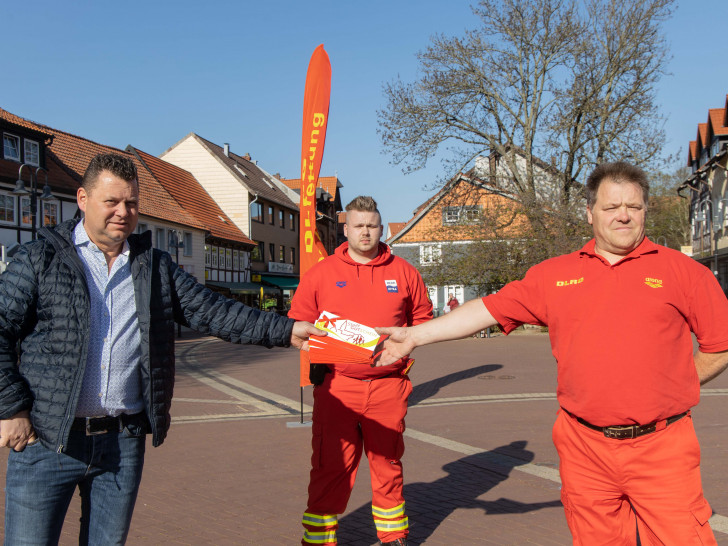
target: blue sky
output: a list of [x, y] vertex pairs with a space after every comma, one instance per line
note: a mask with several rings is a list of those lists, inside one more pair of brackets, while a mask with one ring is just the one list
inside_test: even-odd
[[[344, 204], [358, 194], [372, 194], [380, 204], [384, 222], [409, 220], [414, 209], [432, 194], [432, 184], [445, 174], [437, 160], [423, 170], [406, 176], [383, 153], [377, 130], [376, 111], [384, 106], [382, 85], [400, 75], [406, 82], [416, 77], [416, 52], [424, 48], [433, 34], [455, 35], [478, 24], [465, 0], [283, 1], [191, 1], [63, 2], [44, 0], [21, 3], [0, 0], [0, 19], [3, 29], [3, 83], [0, 87], [0, 106], [17, 115], [103, 143], [121, 148], [131, 144], [157, 156], [191, 131], [221, 145], [227, 141], [235, 153], [249, 153], [266, 170], [290, 178], [299, 176], [302, 97], [308, 60], [316, 46], [323, 42], [332, 63], [332, 96], [322, 175], [338, 175], [345, 187], [341, 190]], [[706, 121], [708, 108], [723, 107], [728, 87], [728, 54], [722, 46], [722, 23], [728, 19], [728, 2], [721, 0], [681, 1], [666, 30], [674, 57], [659, 87], [658, 101], [667, 120], [668, 152], [682, 149], [681, 158], [686, 158], [687, 142], [695, 138], [697, 123]]]

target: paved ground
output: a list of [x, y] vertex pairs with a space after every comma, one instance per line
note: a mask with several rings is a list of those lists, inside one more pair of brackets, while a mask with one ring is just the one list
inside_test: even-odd
[[[571, 543], [559, 500], [558, 461], [550, 436], [555, 413], [555, 368], [546, 335], [534, 333], [487, 339], [469, 339], [418, 349], [412, 375], [414, 387], [407, 423], [407, 450], [404, 456], [407, 506], [413, 544], [452, 545], [567, 545]], [[310, 426], [300, 426], [300, 390], [297, 384], [297, 356], [296, 351], [235, 346], [186, 332], [178, 345], [178, 368], [172, 427], [166, 444], [156, 449], [148, 447], [145, 474], [128, 542], [132, 545], [231, 545], [236, 544], [297, 545], [301, 537], [300, 518], [305, 502], [310, 449]], [[716, 514], [712, 521], [720, 545], [728, 545], [728, 476], [723, 470], [728, 439], [728, 419], [724, 411], [728, 374], [710, 384], [693, 416], [703, 448], [704, 490]], [[369, 546], [377, 543], [370, 515], [368, 468], [364, 462], [346, 514], [340, 518], [339, 544]], [[65, 524], [62, 544], [77, 544], [79, 504], [75, 498]], [[303, 392], [304, 420], [310, 419], [311, 387]], [[0, 452], [0, 480], [4, 481], [6, 451]]]

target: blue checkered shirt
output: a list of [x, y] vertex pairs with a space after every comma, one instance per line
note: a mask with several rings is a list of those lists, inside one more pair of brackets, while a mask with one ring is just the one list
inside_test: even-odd
[[144, 411], [140, 373], [141, 351], [140, 334], [129, 259], [129, 246], [125, 240], [122, 252], [115, 260], [110, 272], [103, 252], [89, 238], [82, 221], [78, 223], [73, 234], [75, 249], [83, 264], [90, 297], [88, 354], [80, 398], [76, 411], [76, 417], [116, 416], [122, 413], [132, 414]]

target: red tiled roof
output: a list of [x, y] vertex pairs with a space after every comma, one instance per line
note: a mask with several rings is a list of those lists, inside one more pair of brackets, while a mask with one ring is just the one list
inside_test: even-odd
[[136, 154], [148, 171], [171, 196], [188, 212], [204, 224], [213, 236], [246, 244], [255, 245], [255, 242], [248, 238], [225, 214], [218, 205], [199, 183], [190, 172], [133, 147], [129, 146], [127, 150]]
[[345, 224], [346, 222], [346, 211], [342, 211], [337, 213], [337, 223], [341, 224]]
[[[340, 185], [337, 176], [320, 176], [318, 179], [318, 187], [322, 188], [332, 196], [330, 201], [335, 201], [337, 189]], [[292, 179], [279, 178], [285, 185], [292, 189], [300, 192], [301, 178]]]
[[[45, 167], [48, 177], [48, 183], [53, 190], [58, 190], [62, 193], [74, 194], [79, 186], [80, 177], [77, 179], [63, 167], [62, 163], [57, 160], [51, 150], [47, 148], [45, 159]], [[20, 117], [0, 108], [0, 119], [8, 123], [45, 135], [47, 141], [54, 136], [45, 127]], [[14, 161], [4, 159], [0, 156], [0, 178], [6, 179], [11, 183], [18, 179], [20, 164]], [[30, 184], [31, 176], [28, 169], [23, 169], [22, 177], [26, 184]], [[39, 173], [37, 183], [41, 188], [45, 183], [45, 176]], [[36, 173], [36, 167], [31, 167], [32, 171]]]
[[698, 158], [697, 145], [697, 141], [693, 140], [694, 141], [690, 141], [688, 151], [688, 159], [687, 166], [691, 166], [693, 161]]
[[269, 181], [269, 176], [252, 160], [248, 154], [241, 156], [229, 150], [226, 156], [224, 148], [198, 135], [193, 133], [193, 137], [211, 152], [222, 164], [226, 165], [229, 171], [252, 193], [258, 195], [263, 199], [276, 203], [292, 210], [298, 210], [298, 202], [294, 202], [284, 190]]
[[708, 129], [709, 135], [728, 135], [728, 127], [726, 127], [724, 122], [725, 118], [725, 108], [719, 108], [717, 109], [710, 109], [708, 119]]
[[45, 134], [48, 138], [53, 135], [49, 132], [44, 130], [44, 126], [18, 116], [0, 108], [0, 119], [7, 121], [18, 126]]
[[697, 145], [699, 151], [707, 145], [708, 145], [707, 138], [707, 133], [708, 129], [707, 127], [707, 123], [698, 123], [697, 140]]
[[389, 238], [393, 237], [403, 229], [408, 222], [389, 222], [388, 225], [388, 234]]
[[76, 181], [80, 181], [90, 160], [99, 153], [115, 153], [131, 157], [135, 162], [139, 171], [140, 213], [147, 216], [200, 229], [206, 229], [204, 225], [185, 211], [148, 172], [138, 160], [128, 152], [94, 142], [84, 138], [21, 118], [1, 109], [2, 118], [32, 130], [41, 132], [52, 137], [53, 141], [49, 147], [49, 154], [58, 167], [62, 167], [67, 174]]
[[[48, 182], [52, 190], [58, 190], [59, 192], [74, 195], [80, 184], [56, 162], [50, 153], [46, 157], [45, 168], [48, 175]], [[8, 183], [12, 183], [18, 179], [20, 164], [14, 161], [6, 160], [0, 158], [0, 178], [7, 179]], [[36, 172], [36, 168], [32, 166], [30, 171], [27, 168], [22, 171], [22, 179], [30, 188], [31, 176], [29, 171]], [[44, 175], [39, 172], [37, 181], [38, 189], [41, 190], [46, 181]]]
[[100, 153], [115, 153], [128, 156], [133, 159], [137, 166], [140, 196], [139, 209], [140, 214], [155, 218], [200, 229], [206, 229], [205, 225], [189, 214], [182, 208], [147, 170], [135, 156], [129, 152], [94, 142], [71, 134], [52, 129], [54, 138], [51, 148], [54, 153], [66, 166], [74, 171], [81, 178], [88, 164], [94, 156]]

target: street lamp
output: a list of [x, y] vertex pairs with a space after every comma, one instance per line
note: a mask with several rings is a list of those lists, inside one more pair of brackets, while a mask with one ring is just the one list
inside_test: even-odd
[[[14, 189], [11, 193], [14, 195], [23, 196], [30, 195], [31, 234], [33, 240], [36, 240], [36, 227], [37, 205], [38, 199], [42, 202], [56, 198], [54, 197], [48, 184], [48, 175], [46, 169], [37, 166], [34, 174], [32, 170], [30, 175], [31, 183], [31, 191], [27, 190], [22, 179], [22, 171], [24, 167], [32, 167], [24, 163], [19, 167], [19, 175]], [[45, 182], [42, 193], [39, 197], [38, 195], [37, 188], [38, 175], [39, 171], [43, 171], [45, 178]]]

